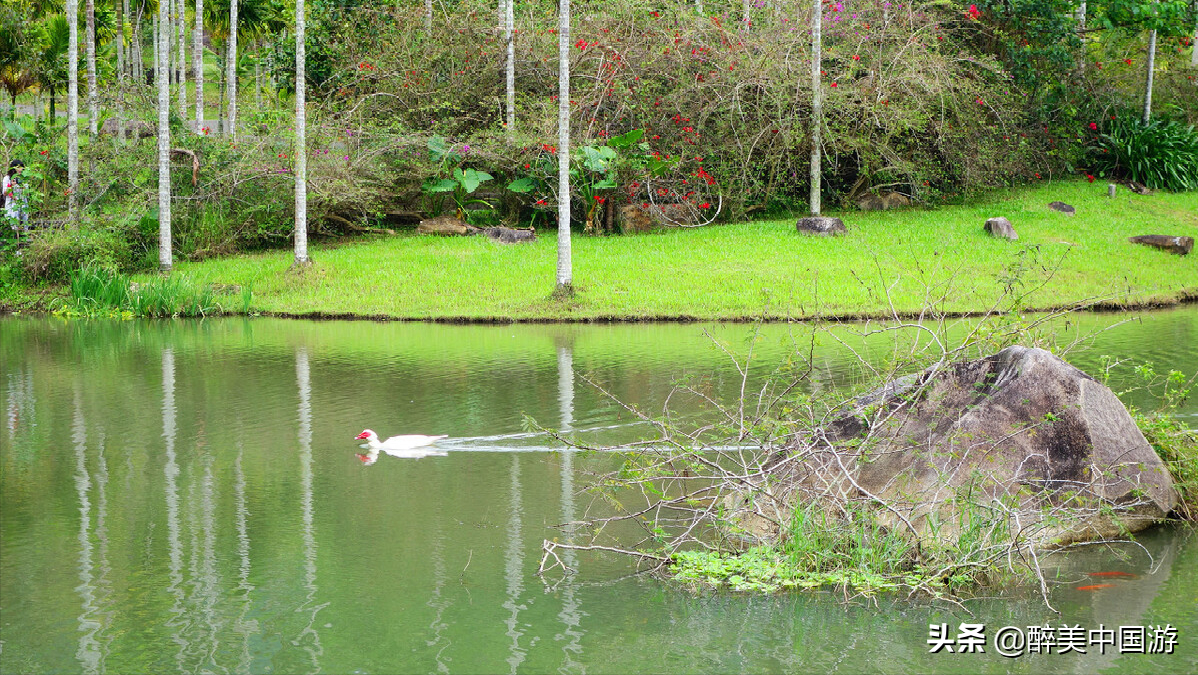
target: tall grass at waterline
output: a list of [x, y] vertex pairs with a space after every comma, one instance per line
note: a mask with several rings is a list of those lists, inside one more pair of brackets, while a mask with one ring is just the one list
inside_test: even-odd
[[[406, 234], [333, 246], [313, 246], [314, 268], [292, 273], [290, 250], [180, 263], [175, 267], [200, 283], [234, 284], [255, 289], [255, 308], [263, 312], [414, 319], [523, 320], [810, 318], [889, 315], [892, 311], [915, 314], [931, 306], [946, 312], [978, 312], [990, 308], [1005, 288], [1025, 294], [1025, 308], [1062, 307], [1099, 298], [1111, 304], [1171, 303], [1198, 294], [1198, 256], [1180, 257], [1125, 241], [1137, 234], [1198, 235], [1198, 192], [1141, 196], [1120, 188], [1115, 199], [1106, 198], [1106, 184], [1069, 180], [1010, 190], [969, 205], [930, 209], [840, 213], [850, 231], [846, 237], [816, 238], [796, 234], [793, 219], [749, 222], [631, 236], [572, 236], [575, 297], [562, 301], [552, 300], [557, 241], [552, 230], [541, 230], [535, 243], [503, 246], [481, 237], [437, 237]], [[982, 231], [984, 220], [995, 215], [1010, 218], [1021, 238], [1017, 242], [995, 239]], [[1056, 199], [1076, 206], [1077, 215], [1071, 218], [1046, 207]]]
[[[136, 285], [128, 277], [101, 267], [89, 266], [72, 273], [70, 277], [70, 289], [75, 311], [86, 314], [99, 311], [126, 312], [137, 317], [199, 317], [223, 314], [229, 312], [216, 301], [216, 295], [211, 285], [196, 287], [180, 275], [153, 278]], [[249, 313], [253, 293], [245, 286], [240, 292], [240, 313]]]

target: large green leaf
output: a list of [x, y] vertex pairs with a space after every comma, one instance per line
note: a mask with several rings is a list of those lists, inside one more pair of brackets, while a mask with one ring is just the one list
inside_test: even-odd
[[537, 182], [536, 180], [530, 177], [524, 177], [511, 182], [507, 187], [508, 190], [514, 192], [523, 194], [530, 192], [536, 188]]
[[608, 142], [611, 147], [621, 149], [631, 147], [637, 143], [643, 135], [644, 131], [641, 129], [635, 129], [619, 136], [611, 137]]
[[433, 178], [426, 182], [422, 186], [422, 190], [427, 193], [434, 193], [449, 192], [455, 190], [458, 185], [457, 181], [450, 179], [437, 179]]
[[462, 186], [466, 193], [473, 193], [478, 187], [480, 183], [494, 179], [491, 175], [487, 173], [473, 169], [466, 169], [463, 171], [460, 169], [455, 169], [455, 175], [460, 181]]

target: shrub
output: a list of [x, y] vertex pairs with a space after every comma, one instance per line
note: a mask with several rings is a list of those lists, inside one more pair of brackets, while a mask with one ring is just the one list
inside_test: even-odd
[[1173, 120], [1155, 119], [1146, 124], [1135, 116], [1122, 114], [1100, 126], [1100, 132], [1090, 144], [1089, 153], [1093, 173], [1101, 177], [1111, 176], [1133, 180], [1154, 189], [1177, 191], [1198, 189], [1198, 134], [1194, 128]]
[[72, 272], [89, 265], [113, 271], [130, 268], [133, 261], [129, 240], [113, 228], [97, 228], [85, 225], [77, 229], [47, 229], [36, 233], [23, 256], [23, 267], [26, 277], [32, 281], [66, 281]]

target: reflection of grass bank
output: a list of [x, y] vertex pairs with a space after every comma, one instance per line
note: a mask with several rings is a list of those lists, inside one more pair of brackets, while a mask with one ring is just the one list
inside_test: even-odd
[[[1143, 233], [1198, 234], [1198, 193], [1134, 195], [1123, 189], [1115, 200], [1105, 198], [1105, 186], [1072, 181], [999, 194], [977, 204], [939, 209], [844, 214], [851, 234], [834, 240], [797, 236], [791, 219], [669, 231], [646, 236], [573, 238], [574, 277], [579, 293], [569, 304], [549, 299], [556, 261], [554, 233], [544, 230], [536, 243], [503, 247], [483, 238], [396, 237], [314, 249], [317, 267], [301, 275], [289, 274], [289, 250], [180, 264], [177, 268], [202, 281], [254, 286], [256, 307], [280, 314], [389, 317], [419, 319], [507, 319], [700, 318], [733, 319], [752, 317], [875, 316], [890, 312], [918, 313], [934, 297], [938, 310], [964, 312], [988, 309], [1005, 284], [1030, 292], [1025, 304], [1032, 307], [1060, 306], [1096, 297], [1118, 305], [1170, 303], [1198, 294], [1198, 269], [1193, 260], [1126, 243], [1126, 237]], [[981, 231], [985, 218], [1000, 215], [1010, 218], [1020, 235], [1018, 242], [993, 239]], [[1045, 208], [1056, 198], [1077, 206], [1077, 215], [1071, 218]]]

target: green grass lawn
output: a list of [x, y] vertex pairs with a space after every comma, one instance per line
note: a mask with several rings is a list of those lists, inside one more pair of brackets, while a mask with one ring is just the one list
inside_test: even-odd
[[[974, 204], [937, 209], [839, 213], [850, 229], [847, 237], [817, 238], [797, 234], [793, 219], [740, 223], [632, 236], [572, 236], [575, 298], [553, 300], [557, 241], [553, 230], [541, 231], [533, 244], [501, 245], [482, 237], [434, 237], [407, 233], [311, 247], [316, 266], [300, 272], [289, 271], [293, 254], [288, 250], [177, 264], [176, 271], [197, 283], [251, 285], [256, 310], [289, 315], [348, 315], [413, 319], [527, 320], [817, 318], [915, 314], [927, 307], [950, 312], [980, 312], [996, 306], [1007, 286], [1027, 295], [1023, 307], [1044, 308], [1098, 301], [1110, 305], [1166, 304], [1198, 296], [1198, 255], [1182, 257], [1126, 242], [1128, 236], [1143, 234], [1198, 235], [1198, 193], [1135, 195], [1121, 186], [1115, 200], [1106, 198], [1106, 184], [1070, 181], [1049, 183], [994, 194]], [[1007, 216], [1021, 237], [1015, 242], [991, 238], [982, 228], [986, 217]], [[1062, 200], [1078, 208], [1073, 218], [1046, 208], [1049, 201]]]

